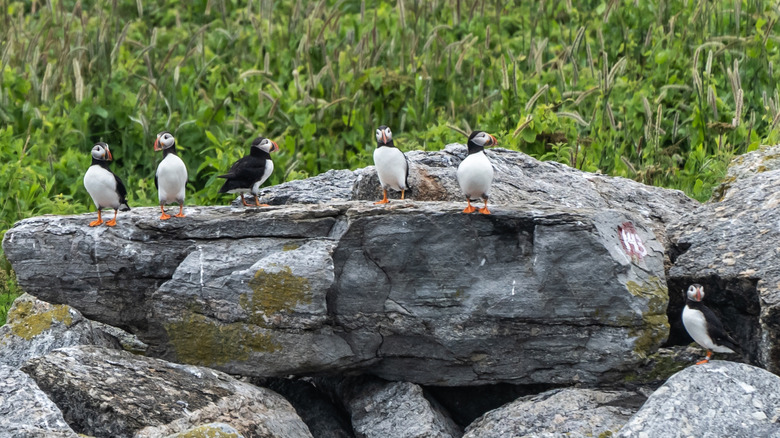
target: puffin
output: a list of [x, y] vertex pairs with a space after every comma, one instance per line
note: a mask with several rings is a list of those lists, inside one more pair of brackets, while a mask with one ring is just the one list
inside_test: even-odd
[[127, 192], [122, 180], [109, 169], [109, 163], [113, 158], [108, 145], [103, 142], [97, 142], [91, 150], [92, 162], [84, 177], [84, 186], [92, 198], [97, 210], [98, 216], [96, 220], [89, 223], [90, 228], [104, 223], [101, 213], [102, 208], [110, 207], [114, 209], [114, 218], [105, 222], [106, 226], [112, 227], [116, 225], [117, 214], [119, 210], [126, 211], [130, 210], [126, 200]]
[[241, 201], [244, 206], [252, 206], [246, 202], [244, 195], [249, 191], [254, 197], [256, 207], [265, 206], [269, 204], [260, 204], [258, 197], [258, 191], [260, 186], [266, 181], [273, 171], [274, 167], [273, 161], [271, 160], [270, 153], [280, 150], [276, 142], [260, 136], [253, 141], [251, 146], [249, 155], [245, 156], [234, 163], [226, 174], [217, 176], [220, 178], [225, 178], [225, 182], [218, 193], [241, 193]]
[[[491, 214], [487, 207], [489, 192], [494, 176], [494, 171], [490, 161], [483, 151], [485, 147], [493, 146], [497, 144], [495, 137], [483, 131], [473, 131], [469, 137], [467, 145], [468, 149], [468, 155], [460, 164], [457, 170], [456, 176], [462, 192], [466, 198], [468, 206], [462, 211], [465, 213], [471, 213], [477, 211], [483, 214]], [[471, 205], [471, 200], [480, 198], [484, 199], [484, 207], [478, 209]]]
[[173, 216], [182, 218], [186, 216], [183, 213], [183, 207], [185, 196], [186, 183], [188, 178], [186, 164], [177, 156], [175, 140], [172, 134], [166, 130], [158, 134], [154, 144], [154, 151], [163, 151], [163, 159], [159, 164], [155, 176], [155, 185], [158, 190], [158, 195], [160, 206], [162, 213], [159, 219], [166, 220], [172, 217], [165, 212], [164, 205], [175, 202], [178, 203], [180, 207], [179, 213]]
[[383, 190], [383, 199], [374, 204], [385, 204], [390, 202], [387, 196], [387, 189], [391, 188], [395, 190], [401, 191], [401, 199], [405, 199], [405, 191], [409, 190], [408, 178], [409, 172], [409, 164], [408, 159], [404, 153], [394, 145], [390, 128], [383, 125], [376, 130], [376, 134], [377, 146], [373, 154], [374, 161], [380, 183]]
[[695, 364], [707, 363], [714, 352], [723, 353], [734, 353], [740, 350], [737, 343], [725, 330], [721, 322], [712, 310], [705, 306], [702, 302], [704, 295], [703, 285], [693, 284], [687, 289], [687, 301], [682, 313], [682, 321], [686, 330], [696, 343], [707, 349], [706, 358]]

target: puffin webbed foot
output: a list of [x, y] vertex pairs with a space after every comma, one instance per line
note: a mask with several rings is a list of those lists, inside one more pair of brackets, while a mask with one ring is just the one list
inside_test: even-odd
[[711, 350], [708, 350], [707, 353], [706, 358], [696, 363], [696, 365], [700, 365], [703, 364], [708, 363], [713, 354]]
[[102, 219], [99, 218], [89, 223], [90, 228], [91, 227], [94, 227], [100, 225], [104, 223]]

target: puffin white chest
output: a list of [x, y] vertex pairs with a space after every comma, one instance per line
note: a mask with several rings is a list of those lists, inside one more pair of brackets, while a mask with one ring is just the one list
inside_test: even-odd
[[187, 179], [187, 170], [183, 161], [176, 154], [168, 154], [159, 164], [156, 172], [158, 188], [158, 195], [160, 203], [178, 202], [181, 203], [185, 200], [185, 191]]
[[483, 151], [467, 156], [460, 164], [456, 174], [462, 193], [470, 199], [487, 198], [494, 176], [494, 171], [491, 163]]
[[95, 164], [90, 166], [84, 176], [84, 186], [92, 198], [97, 209], [107, 207], [118, 208], [120, 204], [120, 200], [117, 191], [116, 176], [109, 171], [99, 165]]
[[407, 190], [406, 181], [408, 166], [406, 159], [402, 151], [395, 147], [382, 146], [376, 148], [373, 155], [375, 165], [380, 183], [384, 189], [391, 188], [398, 191]]
[[269, 178], [272, 173], [274, 169], [274, 165], [272, 160], [266, 158], [264, 170], [263, 174], [259, 180], [253, 184], [251, 188], [251, 192], [253, 195], [257, 195], [259, 191], [260, 186]]
[[682, 315], [682, 321], [686, 330], [696, 343], [709, 350], [721, 353], [733, 353], [732, 349], [722, 346], [715, 345], [708, 332], [708, 324], [704, 313], [697, 309], [693, 309], [686, 305], [683, 310]]

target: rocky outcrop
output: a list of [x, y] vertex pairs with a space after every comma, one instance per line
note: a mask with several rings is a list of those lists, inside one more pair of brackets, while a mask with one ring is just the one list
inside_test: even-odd
[[538, 437], [581, 436], [610, 436], [619, 430], [638, 409], [645, 399], [641, 394], [623, 391], [603, 391], [571, 388], [551, 390], [534, 396], [520, 398], [516, 401], [489, 412], [471, 424], [466, 431], [464, 438], [480, 438], [529, 436]]
[[684, 301], [684, 292], [691, 283], [699, 283], [705, 286], [705, 303], [715, 311], [746, 352], [748, 360], [776, 373], [780, 371], [780, 264], [777, 257], [776, 244], [780, 239], [780, 230], [777, 226], [780, 221], [780, 192], [776, 191], [780, 183], [780, 170], [776, 164], [780, 155], [780, 145], [735, 158], [729, 170], [729, 175], [711, 202], [701, 206], [671, 225], [669, 231], [674, 264], [669, 271], [668, 281], [670, 292], [669, 318], [673, 328], [672, 343], [690, 342], [680, 322], [680, 316]]
[[[23, 289], [50, 303], [72, 305], [67, 315], [78, 315], [123, 348], [171, 361], [215, 368], [275, 387], [293, 402], [316, 437], [389, 436], [402, 429], [420, 436], [459, 436], [472, 419], [517, 396], [566, 385], [605, 385], [618, 381], [647, 382], [635, 374], [666, 359], [648, 359], [667, 338], [667, 225], [699, 204], [678, 192], [645, 186], [632, 181], [581, 172], [556, 163], [541, 163], [521, 153], [497, 149], [487, 151], [497, 170], [491, 200], [492, 215], [465, 215], [454, 172], [465, 155], [465, 147], [451, 144], [442, 152], [410, 152], [412, 199], [375, 207], [380, 191], [374, 168], [336, 171], [266, 189], [262, 199], [275, 206], [259, 209], [239, 207], [187, 207], [187, 218], [159, 222], [155, 208], [136, 208], [121, 217], [119, 226], [90, 228], [88, 216], [45, 216], [22, 221], [4, 235], [3, 248]], [[230, 426], [243, 436], [309, 436], [304, 423], [276, 393], [231, 379], [218, 371], [82, 345], [58, 350], [28, 361], [23, 367], [62, 409], [65, 419], [76, 432], [105, 436], [188, 436], [193, 433], [232, 433]], [[603, 418], [604, 431], [614, 430], [626, 407], [607, 392], [552, 392], [482, 418], [468, 433], [511, 428], [504, 419], [515, 409], [531, 412], [540, 432], [550, 419], [541, 408], [560, 399]], [[571, 408], [552, 417], [560, 431], [596, 430]], [[324, 389], [347, 374], [356, 384], [347, 392], [342, 381], [335, 392]], [[471, 403], [463, 403], [481, 388], [492, 388]], [[53, 325], [73, 326], [58, 315]], [[144, 342], [122, 334], [121, 327]]]
[[22, 372], [6, 365], [0, 365], [0, 436], [22, 438], [74, 438], [79, 437], [70, 427], [63, 417], [59, 409], [36, 384], [32, 379]]
[[740, 436], [775, 437], [780, 434], [780, 378], [764, 370], [744, 364], [719, 361], [713, 361], [707, 364], [690, 367], [672, 376], [666, 383], [653, 393], [642, 407], [618, 433], [618, 437], [661, 437], [692, 436], [735, 437]]
[[476, 385], [503, 382], [525, 384], [599, 383], [625, 374], [664, 341], [667, 335], [664, 259], [665, 224], [696, 203], [679, 192], [645, 186], [632, 181], [584, 173], [556, 163], [542, 163], [520, 153], [498, 149], [488, 152], [498, 172], [490, 201], [496, 205], [492, 216], [462, 214], [460, 199], [453, 172], [465, 154], [464, 146], [452, 145], [440, 152], [410, 152], [415, 201], [393, 202], [387, 207], [347, 199], [374, 199], [379, 187], [373, 169], [337, 171], [267, 189], [263, 199], [271, 203], [324, 202], [255, 209], [220, 207], [189, 208], [186, 220], [159, 221], [151, 208], [137, 208], [123, 217], [119, 227], [88, 228], [85, 216], [30, 218], [8, 231], [2, 244], [23, 288], [45, 300], [72, 305], [88, 317], [133, 332], [149, 345], [148, 354], [170, 360], [214, 367], [227, 372], [260, 377], [351, 372], [369, 372], [390, 380], [402, 380], [431, 385]]
[[15, 300], [7, 315], [7, 323], [0, 328], [0, 364], [17, 368], [30, 358], [42, 356], [55, 349], [67, 346], [80, 345], [96, 345], [112, 348], [120, 348], [120, 344], [115, 337], [104, 332], [101, 324], [94, 324], [82, 316], [80, 312], [65, 304], [55, 305], [41, 301], [28, 294], [24, 294]]
[[214, 367], [234, 374], [274, 376], [363, 370], [388, 379], [439, 385], [470, 385], [492, 383], [594, 383], [619, 376], [632, 368], [665, 340], [667, 332], [663, 248], [643, 219], [618, 210], [568, 209], [560, 206], [533, 204], [501, 207], [491, 216], [461, 214], [459, 204], [421, 202], [393, 203], [388, 209], [367, 203], [352, 202], [326, 205], [303, 205], [255, 210], [221, 207], [189, 209], [186, 220], [160, 222], [151, 209], [138, 208], [123, 216], [121, 228], [86, 228], [83, 216], [34, 218], [20, 222], [6, 234], [3, 248], [15, 267], [21, 287], [48, 301], [69, 304], [93, 319], [131, 330], [150, 346], [149, 353], [169, 360]]
[[237, 429], [246, 437], [284, 437], [297, 438], [311, 436], [308, 429], [285, 399], [272, 391], [238, 381], [220, 372], [205, 368], [175, 364], [152, 358], [146, 358], [122, 351], [90, 346], [78, 346], [60, 349], [39, 358], [30, 359], [22, 368], [61, 409], [65, 420], [76, 432], [99, 437], [157, 437], [182, 432], [193, 427], [212, 422], [224, 422]]

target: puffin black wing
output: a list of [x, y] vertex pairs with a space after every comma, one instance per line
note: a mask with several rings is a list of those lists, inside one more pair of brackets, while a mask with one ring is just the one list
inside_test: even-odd
[[116, 182], [116, 190], [119, 197], [120, 203], [119, 209], [122, 211], [126, 211], [131, 210], [127, 203], [126, 197], [127, 195], [127, 191], [121, 179], [117, 175], [112, 173]]
[[709, 336], [716, 345], [725, 346], [737, 352], [742, 352], [741, 348], [737, 343], [726, 331], [720, 320], [714, 312], [706, 306], [700, 303], [693, 302], [700, 305], [691, 305], [689, 300], [689, 306], [702, 312], [707, 323], [707, 332]]
[[225, 183], [219, 191], [219, 193], [226, 193], [231, 190], [240, 189], [249, 189], [256, 182], [261, 179], [265, 171], [266, 163], [266, 159], [250, 155], [240, 159], [232, 165], [228, 173], [217, 177], [226, 179]]

